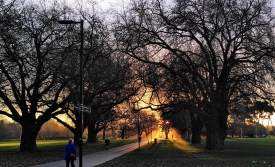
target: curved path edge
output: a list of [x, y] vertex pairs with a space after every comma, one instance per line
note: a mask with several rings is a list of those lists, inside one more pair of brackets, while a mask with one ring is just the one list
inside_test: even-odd
[[[113, 159], [127, 153], [132, 151], [136, 149], [138, 149], [138, 142], [134, 142], [136, 143], [133, 143], [110, 149], [107, 151], [102, 151], [91, 154], [85, 155], [82, 158], [82, 166], [85, 167], [92, 167], [103, 163]], [[66, 165], [65, 160], [59, 160], [61, 161], [57, 161], [44, 164], [37, 165], [31, 167], [61, 167]], [[140, 143], [140, 147], [144, 146], [144, 145], [148, 144], [148, 141], [146, 140], [142, 140]], [[77, 156], [77, 160], [75, 162], [75, 167], [79, 167], [79, 159]]]

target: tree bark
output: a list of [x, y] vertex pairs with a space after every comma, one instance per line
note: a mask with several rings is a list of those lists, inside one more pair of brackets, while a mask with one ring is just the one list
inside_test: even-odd
[[105, 139], [106, 137], [106, 125], [103, 129], [102, 138]]
[[167, 131], [165, 131], [165, 139], [169, 139], [168, 134], [169, 136], [169, 132]]
[[[228, 131], [227, 124], [227, 118], [229, 114], [227, 110], [227, 105], [221, 100], [213, 100], [210, 104], [211, 106], [209, 112], [207, 112], [206, 122], [207, 136], [206, 145], [206, 149], [211, 150], [221, 150], [225, 149], [224, 141], [226, 137], [227, 129]], [[214, 97], [218, 97], [215, 99], [223, 99], [216, 96]]]
[[121, 139], [125, 139], [125, 132], [126, 128], [124, 126], [121, 130]]
[[38, 132], [34, 129], [34, 125], [30, 124], [26, 124], [28, 125], [22, 125], [22, 132], [20, 146], [20, 152], [33, 152], [38, 151], [38, 149], [36, 143], [36, 139]]
[[197, 115], [199, 114], [191, 113], [191, 118], [192, 134], [192, 138], [191, 142], [192, 144], [196, 144], [201, 143], [201, 133], [203, 126], [203, 121], [201, 117], [202, 116]]
[[94, 126], [88, 126], [88, 136], [87, 143], [92, 143], [97, 141], [97, 132]]
[[207, 136], [206, 145], [206, 149], [209, 150], [214, 150], [216, 149], [221, 150], [223, 149], [222, 145], [224, 145], [220, 134], [221, 128], [220, 130], [219, 124], [218, 113], [219, 112], [214, 110], [211, 114], [208, 114], [206, 121]]

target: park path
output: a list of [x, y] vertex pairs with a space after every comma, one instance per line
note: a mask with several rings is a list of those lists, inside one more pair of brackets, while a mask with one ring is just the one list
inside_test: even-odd
[[[134, 142], [136, 143], [133, 143], [110, 149], [106, 151], [102, 151], [98, 152], [92, 154], [84, 155], [82, 159], [82, 166], [85, 167], [92, 167], [103, 163], [107, 161], [111, 160], [124, 154], [132, 151], [136, 149], [138, 149], [138, 142]], [[65, 160], [61, 160], [61, 161], [52, 162], [44, 164], [33, 166], [34, 167], [61, 167], [65, 166]], [[144, 146], [144, 145], [148, 144], [148, 141], [146, 140], [142, 140], [140, 143], [140, 147]], [[79, 159], [77, 156], [77, 160], [75, 162], [75, 167], [79, 167]]]

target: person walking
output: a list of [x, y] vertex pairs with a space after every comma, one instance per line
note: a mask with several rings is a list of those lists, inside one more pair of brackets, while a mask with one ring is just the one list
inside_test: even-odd
[[74, 162], [76, 159], [76, 148], [74, 144], [72, 143], [72, 139], [69, 139], [68, 144], [66, 144], [65, 149], [65, 153], [64, 160], [66, 160], [66, 167], [69, 167], [69, 164], [71, 164], [71, 167], [75, 167]]
[[105, 138], [105, 142], [106, 150], [108, 150], [108, 147], [110, 143], [110, 140], [107, 138], [109, 137]]

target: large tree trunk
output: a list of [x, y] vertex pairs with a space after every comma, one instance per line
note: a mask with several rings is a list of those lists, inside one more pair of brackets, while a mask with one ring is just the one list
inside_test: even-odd
[[227, 124], [227, 118], [229, 114], [227, 110], [227, 104], [217, 96], [214, 96], [217, 98], [211, 102], [210, 107], [207, 113], [206, 122], [207, 136], [206, 145], [206, 149], [211, 150], [215, 150], [215, 149], [219, 150], [223, 150], [225, 148], [224, 141], [226, 137], [227, 129], [228, 131]]
[[36, 139], [38, 132], [39, 131], [35, 130], [34, 125], [30, 124], [26, 124], [28, 125], [22, 125], [22, 131], [20, 145], [20, 152], [31, 152], [38, 151], [38, 149], [36, 143]]
[[224, 149], [224, 142], [223, 139], [222, 141], [221, 130], [219, 126], [219, 122], [218, 111], [212, 111], [212, 113], [207, 115], [206, 122], [207, 136], [206, 145], [206, 149], [210, 150], [214, 150], [216, 149], [220, 150]]
[[102, 139], [104, 139], [106, 138], [106, 127], [103, 128]]
[[103, 139], [107, 138], [106, 137], [106, 131], [107, 125], [107, 121], [105, 119], [104, 124], [102, 131], [103, 129]]
[[201, 133], [203, 126], [203, 121], [201, 117], [202, 116], [197, 115], [199, 114], [191, 113], [191, 118], [192, 134], [192, 138], [191, 142], [192, 144], [196, 144], [201, 143]]
[[87, 141], [88, 143], [92, 143], [97, 141], [97, 133], [96, 129], [94, 125], [92, 126], [93, 125], [89, 125], [88, 128], [88, 137]]
[[125, 139], [125, 132], [126, 128], [124, 126], [121, 130], [121, 139]]
[[169, 136], [169, 132], [167, 131], [165, 131], [165, 139], [169, 139], [168, 134]]

